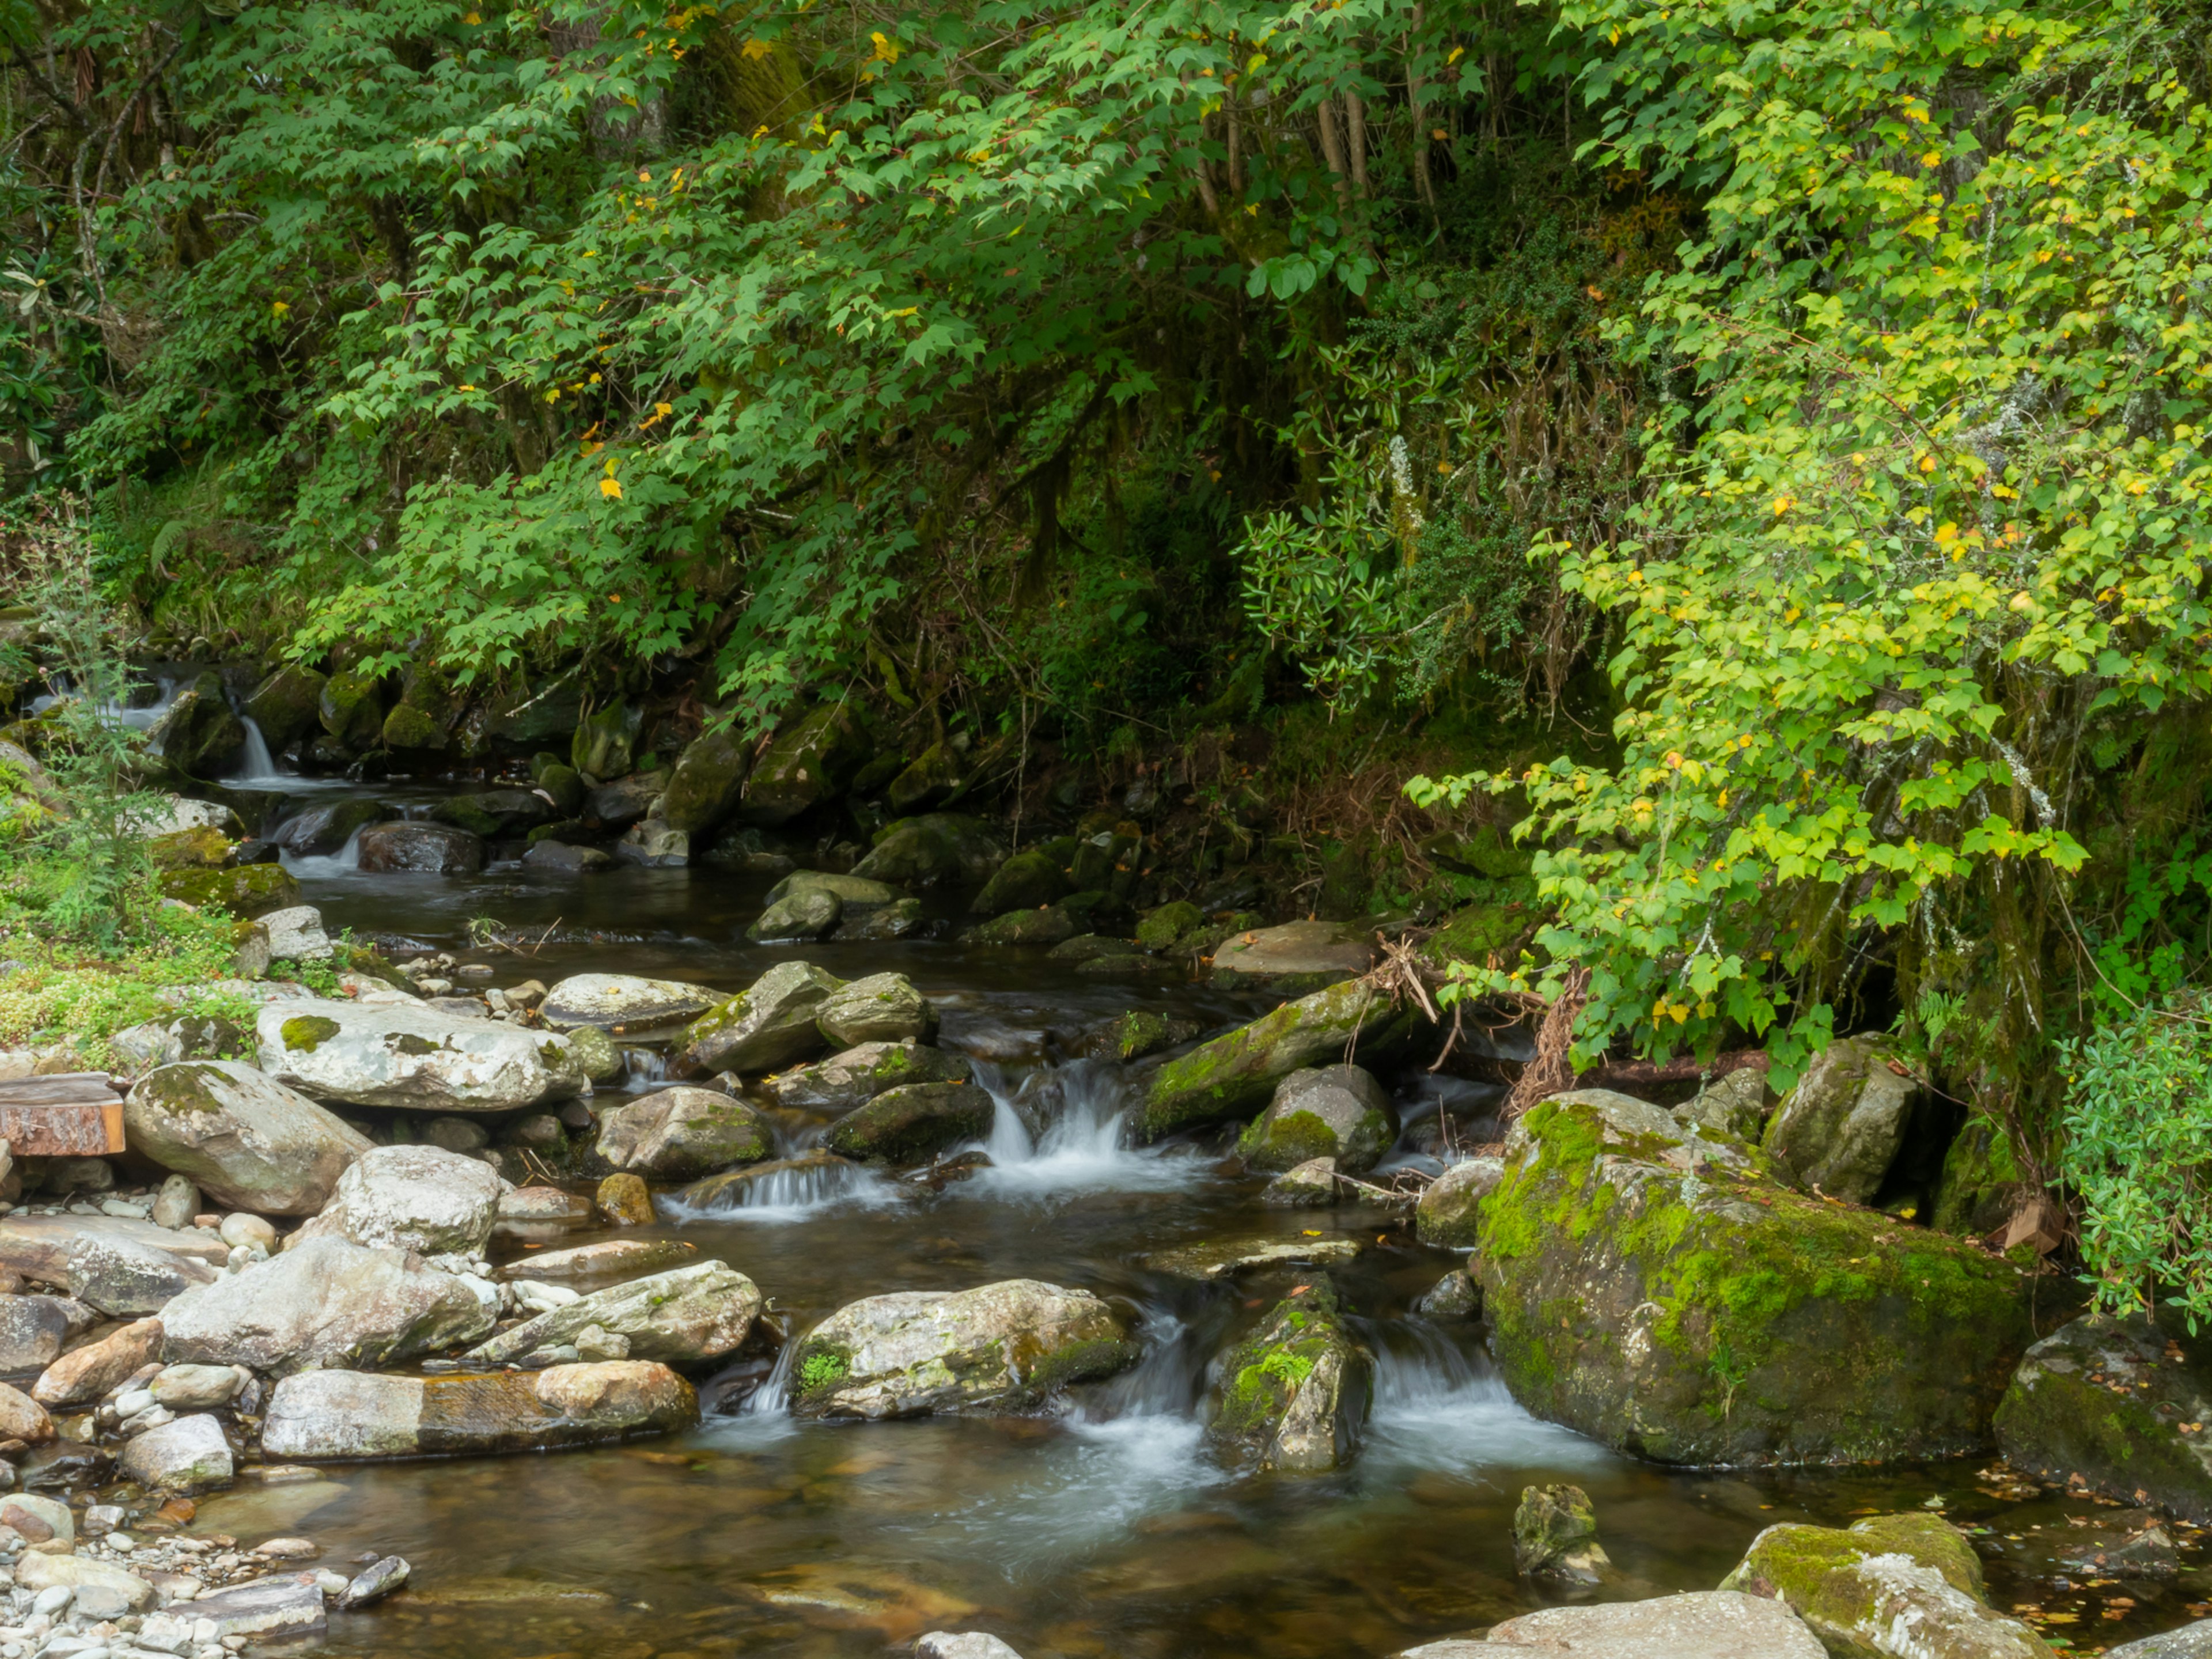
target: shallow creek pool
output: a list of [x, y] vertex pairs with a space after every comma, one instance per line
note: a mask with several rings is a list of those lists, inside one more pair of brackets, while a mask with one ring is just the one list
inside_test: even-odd
[[[775, 1374], [690, 1436], [596, 1451], [333, 1469], [317, 1481], [241, 1488], [205, 1501], [192, 1530], [313, 1535], [330, 1563], [396, 1551], [415, 1564], [411, 1593], [366, 1613], [333, 1616], [325, 1651], [444, 1659], [647, 1659], [743, 1653], [833, 1659], [886, 1654], [931, 1628], [988, 1628], [1032, 1659], [1364, 1659], [1539, 1606], [1512, 1566], [1511, 1515], [1525, 1484], [1569, 1480], [1590, 1492], [1614, 1563], [1650, 1591], [1712, 1588], [1762, 1526], [1931, 1505], [1977, 1532], [1998, 1606], [2036, 1608], [2048, 1633], [2085, 1652], [2197, 1616], [2196, 1538], [2183, 1533], [2184, 1572], [2167, 1582], [2100, 1580], [2062, 1565], [2067, 1538], [2112, 1512], [2061, 1494], [2024, 1495], [1984, 1461], [1870, 1470], [1677, 1473], [1627, 1460], [1520, 1410], [1490, 1372], [1479, 1325], [1425, 1321], [1409, 1309], [1452, 1263], [1376, 1209], [1284, 1212], [1259, 1206], [1260, 1178], [1224, 1174], [1206, 1150], [1123, 1146], [1119, 1068], [1069, 1057], [1081, 1030], [1141, 1003], [1225, 1026], [1267, 1006], [1189, 985], [1101, 983], [1030, 954], [905, 942], [807, 948], [831, 972], [903, 971], [941, 1006], [944, 1045], [967, 1053], [1002, 1103], [984, 1168], [936, 1190], [889, 1178], [784, 1185], [749, 1209], [662, 1224], [755, 1279], [793, 1334], [848, 1300], [896, 1289], [957, 1289], [1019, 1275], [1090, 1288], [1136, 1311], [1146, 1357], [1133, 1372], [1076, 1393], [1057, 1416], [853, 1425], [793, 1422]], [[491, 964], [500, 986], [596, 969], [679, 977], [734, 990], [792, 951], [744, 943], [768, 882], [710, 868], [562, 877], [501, 866], [472, 878], [364, 875], [344, 854], [289, 861], [329, 924]], [[1315, 1269], [1205, 1286], [1142, 1269], [1145, 1253], [1210, 1237], [1310, 1229], [1358, 1232], [1370, 1248], [1335, 1277], [1378, 1360], [1375, 1405], [1355, 1466], [1338, 1476], [1229, 1478], [1202, 1446], [1210, 1364], [1272, 1302]], [[1437, 1108], [1437, 1085], [1419, 1075], [1398, 1080], [1411, 1138]], [[524, 952], [471, 948], [471, 923], [488, 918], [537, 945]], [[598, 1236], [495, 1239], [496, 1258]], [[1492, 1103], [1479, 1090], [1449, 1100], [1471, 1118]]]

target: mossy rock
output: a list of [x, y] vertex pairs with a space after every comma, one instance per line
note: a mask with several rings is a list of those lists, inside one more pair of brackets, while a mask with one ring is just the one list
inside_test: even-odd
[[162, 895], [201, 908], [217, 904], [240, 918], [249, 919], [301, 904], [305, 899], [297, 880], [279, 864], [264, 864], [226, 869], [184, 869], [164, 872], [157, 879]]
[[1475, 966], [1511, 963], [1528, 943], [1539, 917], [1533, 906], [1517, 903], [1477, 903], [1454, 913], [1422, 943], [1422, 953], [1442, 967], [1458, 961]]
[[1094, 1030], [1086, 1040], [1086, 1051], [1126, 1062], [1176, 1045], [1197, 1036], [1200, 1029], [1194, 1022], [1169, 1016], [1147, 1009], [1133, 1009]]
[[1294, 1072], [1278, 1085], [1268, 1108], [1249, 1126], [1239, 1139], [1238, 1152], [1252, 1168], [1280, 1172], [1316, 1159], [1331, 1159], [1343, 1173], [1357, 1175], [1372, 1168], [1395, 1142], [1399, 1127], [1396, 1112], [1386, 1091], [1371, 1074], [1355, 1066], [1334, 1066]]
[[708, 731], [687, 746], [677, 761], [661, 798], [661, 816], [672, 829], [696, 836], [727, 820], [739, 805], [749, 767], [749, 749], [730, 729]]
[[963, 944], [976, 946], [1054, 946], [1075, 936], [1077, 922], [1064, 908], [1055, 905], [1036, 909], [1011, 911], [969, 929], [961, 936]]
[[147, 732], [147, 748], [176, 770], [190, 776], [213, 777], [242, 752], [246, 741], [246, 726], [230, 708], [220, 677], [210, 671], [199, 675], [191, 686], [179, 694]]
[[957, 799], [964, 787], [963, 757], [947, 742], [934, 743], [910, 764], [901, 769], [888, 781], [885, 800], [893, 811], [902, 815], [926, 811]]
[[1158, 907], [1146, 913], [1136, 927], [1137, 942], [1149, 950], [1161, 951], [1173, 949], [1187, 936], [1200, 927], [1204, 916], [1195, 905], [1186, 901], [1175, 901]]
[[2010, 1134], [2002, 1123], [1978, 1113], [1970, 1116], [1956, 1134], [1944, 1157], [1931, 1222], [1940, 1231], [1978, 1237], [2004, 1225], [2023, 1200], [2039, 1187], [2018, 1160]]
[[1652, 1462], [1693, 1465], [1871, 1462], [1968, 1454], [1988, 1447], [1996, 1407], [2032, 1336], [2030, 1273], [1969, 1245], [1868, 1211], [1815, 1200], [1784, 1186], [1753, 1148], [1690, 1131], [1656, 1107], [1602, 1091], [1539, 1103], [1508, 1137], [1500, 1184], [1481, 1203], [1475, 1249], [1499, 1370], [1517, 1400], [1533, 1412]]
[[971, 913], [988, 919], [1018, 911], [1034, 911], [1055, 903], [1070, 891], [1069, 879], [1048, 855], [1033, 849], [1012, 855], [993, 875], [970, 903]]
[[1516, 845], [1497, 826], [1483, 826], [1462, 837], [1447, 832], [1427, 839], [1421, 849], [1437, 863], [1451, 871], [1492, 880], [1508, 880], [1528, 876], [1533, 868], [1534, 849]]
[[1352, 1455], [1371, 1391], [1372, 1360], [1350, 1339], [1334, 1288], [1326, 1278], [1320, 1278], [1273, 1308], [1252, 1334], [1235, 1347], [1224, 1362], [1221, 1405], [1206, 1431], [1209, 1442], [1231, 1462], [1289, 1473], [1322, 1473], [1342, 1467]]
[[570, 763], [577, 772], [604, 781], [625, 776], [632, 771], [635, 743], [642, 723], [642, 711], [633, 705], [618, 700], [596, 710], [577, 724], [571, 742]]
[[148, 854], [155, 868], [160, 871], [219, 870], [230, 864], [236, 852], [236, 843], [213, 826], [200, 825], [155, 836], [147, 842]]
[[382, 723], [380, 739], [384, 748], [417, 751], [439, 751], [447, 747], [448, 736], [445, 726], [430, 713], [404, 702], [395, 706]]
[[840, 792], [867, 757], [867, 745], [849, 706], [841, 702], [821, 705], [781, 729], [756, 763], [745, 783], [738, 817], [748, 823], [771, 826], [783, 823]]
[[979, 884], [988, 880], [1007, 854], [982, 820], [963, 814], [932, 813], [894, 820], [873, 835], [871, 852], [853, 869], [853, 874], [903, 888]]
[[381, 742], [385, 712], [379, 680], [352, 670], [332, 675], [322, 687], [318, 703], [318, 715], [325, 734], [352, 750], [366, 750], [377, 747]]
[[966, 1081], [902, 1085], [884, 1091], [832, 1124], [824, 1142], [836, 1154], [856, 1161], [898, 1164], [922, 1163], [962, 1141], [980, 1139], [989, 1133], [996, 1107], [989, 1093]]
[[295, 664], [287, 664], [268, 675], [245, 702], [243, 713], [255, 722], [271, 753], [281, 750], [314, 729], [325, 678], [320, 672]]

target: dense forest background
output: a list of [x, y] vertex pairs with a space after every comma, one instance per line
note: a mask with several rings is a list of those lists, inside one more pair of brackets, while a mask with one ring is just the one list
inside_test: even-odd
[[[1300, 834], [1370, 849], [1372, 897], [1404, 899], [1440, 873], [1433, 836], [1519, 825], [1544, 915], [1528, 953], [1459, 969], [1467, 991], [1566, 1000], [1581, 1059], [1765, 1044], [1784, 1083], [1833, 1030], [1882, 1026], [2032, 1174], [2154, 1171], [2100, 1211], [2119, 1276], [2180, 1255], [2206, 1103], [2195, 987], [2212, 945], [2207, 578], [2208, 18], [2199, 4], [1494, 3], [1494, 0], [740, 4], [0, 3], [0, 462], [17, 523], [66, 524], [143, 653], [337, 664], [464, 692], [582, 665], [607, 686], [690, 684], [708, 718], [759, 732], [817, 697], [856, 696], [930, 730], [1133, 768], [1197, 742], [1275, 757], [1257, 787], [1301, 794]], [[1227, 765], [1207, 775], [1227, 837], [1257, 823]]]

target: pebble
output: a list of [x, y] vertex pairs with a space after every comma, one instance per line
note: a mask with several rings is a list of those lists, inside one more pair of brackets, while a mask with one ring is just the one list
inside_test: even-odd
[[223, 1242], [234, 1247], [259, 1245], [264, 1251], [273, 1249], [277, 1236], [273, 1224], [260, 1216], [246, 1212], [233, 1212], [223, 1217], [217, 1230]]
[[111, 1198], [101, 1201], [99, 1207], [100, 1212], [111, 1217], [137, 1219], [148, 1219], [152, 1213], [151, 1206], [125, 1200]]
[[280, 1559], [308, 1559], [319, 1553], [319, 1547], [307, 1538], [295, 1536], [282, 1536], [268, 1540], [255, 1547], [254, 1554]]

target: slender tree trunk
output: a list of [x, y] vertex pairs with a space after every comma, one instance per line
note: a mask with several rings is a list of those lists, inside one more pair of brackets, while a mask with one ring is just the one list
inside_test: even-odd
[[1356, 93], [1347, 92], [1345, 98], [1351, 176], [1355, 191], [1364, 198], [1369, 191], [1367, 133], [1363, 101]]

